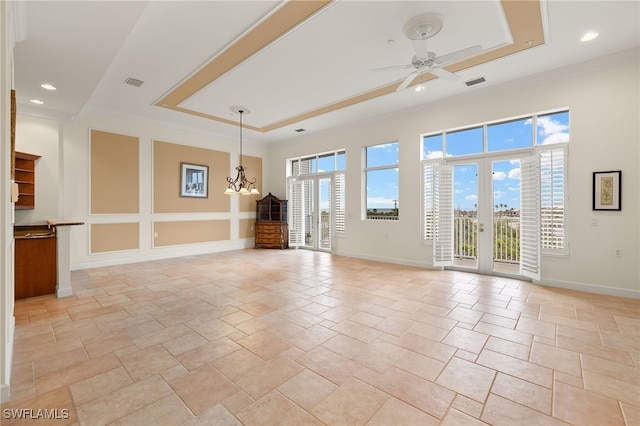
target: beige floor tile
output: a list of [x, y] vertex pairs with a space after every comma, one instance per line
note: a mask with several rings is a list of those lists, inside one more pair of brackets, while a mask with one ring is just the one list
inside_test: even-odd
[[536, 364], [548, 367], [552, 369], [557, 370], [580, 377], [582, 373], [580, 357], [579, 353], [565, 349], [551, 346], [534, 342], [532, 347], [529, 361]]
[[125, 356], [119, 357], [121, 362], [134, 381], [139, 381], [152, 375], [161, 373], [166, 370], [181, 365], [163, 346], [159, 345], [131, 353]]
[[[435, 271], [301, 250], [279, 251], [249, 249], [180, 258], [72, 271], [73, 297], [59, 299], [51, 295], [16, 302], [11, 398], [1, 407], [71, 407], [70, 421], [82, 424], [240, 424], [239, 416], [248, 424], [325, 422], [331, 424], [363, 423], [392, 425], [437, 424], [571, 424], [639, 424], [640, 414], [640, 301], [540, 286], [529, 282], [456, 271]], [[248, 267], [240, 269], [229, 266], [240, 262]]]
[[492, 385], [495, 375], [495, 370], [490, 369], [465, 360], [454, 357], [443, 370], [436, 381], [436, 383], [459, 394], [466, 396], [480, 402], [484, 401]]
[[319, 404], [314, 407], [311, 411], [316, 417], [326, 424], [365, 424], [382, 406], [389, 396], [370, 385], [353, 378], [346, 381]]
[[215, 367], [227, 377], [233, 380], [234, 379], [248, 370], [259, 365], [264, 364], [264, 360], [246, 349], [239, 347], [239, 349], [217, 358], [211, 362]]
[[317, 405], [331, 394], [338, 386], [315, 373], [309, 370], [305, 369], [278, 387], [277, 390], [297, 404], [308, 411]]
[[256, 425], [280, 425], [285, 426], [316, 425], [323, 425], [306, 411], [301, 408], [276, 391], [272, 391], [237, 414], [237, 418], [245, 425], [249, 426]]
[[440, 424], [437, 419], [425, 413], [406, 403], [392, 397], [387, 399], [385, 403], [367, 423], [367, 426], [412, 425], [423, 425], [427, 426]]
[[267, 359], [264, 363], [251, 368], [238, 376], [233, 381], [244, 390], [248, 395], [257, 400], [286, 381], [300, 372], [303, 368], [298, 364], [284, 357], [283, 356]]
[[616, 400], [611, 398], [595, 394], [587, 390], [580, 389], [557, 381], [554, 386], [553, 404], [553, 416], [569, 423], [578, 425], [583, 424], [616, 425], [624, 425], [625, 423], [620, 406]]
[[463, 412], [453, 408], [451, 408], [447, 413], [445, 417], [441, 423], [438, 423], [442, 426], [458, 426], [462, 425], [473, 426], [475, 425], [480, 426], [487, 424]]
[[161, 377], [157, 376], [151, 376], [151, 377], [100, 397], [89, 402], [82, 404], [77, 407], [78, 417], [81, 424], [96, 425], [105, 425], [136, 411], [154, 402], [171, 394], [171, 389]]
[[356, 375], [356, 377], [389, 394], [439, 419], [442, 419], [455, 396], [455, 393], [431, 382], [420, 378], [402, 370], [393, 367], [382, 375], [366, 369], [360, 370]]
[[213, 362], [218, 359], [235, 351], [239, 350], [242, 347], [227, 337], [223, 337], [211, 342], [206, 343], [188, 351], [178, 354], [176, 358], [185, 368], [191, 371], [205, 364]]
[[203, 413], [185, 423], [184, 426], [209, 426], [213, 425], [236, 426], [240, 426], [243, 424], [221, 404], [217, 404]]
[[127, 386], [134, 382], [123, 367], [119, 367], [78, 382], [71, 385], [70, 388], [71, 394], [76, 405], [80, 405], [118, 390]]
[[239, 391], [238, 387], [213, 367], [210, 365], [205, 365], [189, 373], [171, 380], [169, 383], [175, 392], [187, 406], [195, 416], [199, 415]]
[[173, 393], [148, 405], [118, 420], [120, 426], [160, 425], [166, 426], [181, 425], [195, 417], [177, 396]]
[[297, 358], [296, 361], [300, 364], [338, 385], [342, 384], [346, 380], [362, 367], [361, 365], [321, 346], [319, 346]]
[[539, 412], [496, 395], [490, 394], [485, 405], [485, 408], [480, 420], [492, 425], [501, 426], [509, 426], [520, 425], [524, 426], [535, 425], [549, 425], [566, 426], [565, 422]]
[[552, 390], [503, 373], [498, 373], [491, 391], [492, 393], [546, 414], [551, 415], [552, 397]]
[[485, 334], [465, 329], [456, 326], [441, 342], [445, 344], [478, 354], [484, 346], [489, 336]]
[[522, 379], [548, 388], [552, 388], [552, 370], [546, 367], [535, 364], [485, 349], [481, 353], [476, 363], [484, 366]]

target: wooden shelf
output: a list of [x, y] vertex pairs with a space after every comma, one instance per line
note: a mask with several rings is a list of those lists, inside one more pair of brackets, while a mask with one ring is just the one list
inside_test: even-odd
[[14, 179], [18, 186], [19, 191], [18, 196], [18, 200], [15, 204], [15, 209], [18, 210], [35, 209], [35, 173], [36, 161], [41, 157], [37, 155], [20, 152], [15, 152], [15, 158]]

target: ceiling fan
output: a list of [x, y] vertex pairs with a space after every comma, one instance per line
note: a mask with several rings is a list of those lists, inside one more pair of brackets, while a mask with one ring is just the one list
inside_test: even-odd
[[403, 28], [405, 36], [411, 40], [414, 48], [415, 54], [412, 59], [410, 64], [375, 69], [377, 71], [381, 70], [402, 69], [414, 69], [397, 88], [396, 91], [401, 91], [408, 87], [417, 75], [421, 75], [426, 72], [449, 81], [457, 81], [459, 76], [443, 68], [447, 64], [454, 63], [479, 54], [483, 51], [482, 46], [478, 45], [449, 53], [438, 57], [434, 52], [428, 51], [426, 41], [430, 38], [437, 34], [442, 28], [442, 19], [441, 15], [430, 13], [426, 13], [417, 16], [408, 21]]

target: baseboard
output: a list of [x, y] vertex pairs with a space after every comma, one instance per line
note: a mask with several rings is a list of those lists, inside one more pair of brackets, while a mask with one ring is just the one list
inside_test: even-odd
[[7, 336], [6, 347], [2, 348], [5, 352], [4, 359], [6, 363], [3, 367], [5, 370], [5, 376], [6, 383], [0, 384], [0, 404], [10, 399], [10, 380], [12, 368], [13, 356], [13, 348], [15, 324], [15, 317], [12, 315], [8, 318], [10, 323], [8, 328], [8, 332], [9, 336]]
[[592, 284], [550, 279], [543, 278], [542, 281], [534, 283], [543, 286], [552, 287], [585, 292], [627, 298], [640, 299], [640, 289], [627, 289], [616, 287], [611, 287]]
[[170, 251], [164, 249], [166, 247], [154, 248], [159, 252], [148, 255], [98, 260], [90, 262], [72, 264], [70, 268], [72, 271], [110, 266], [114, 266], [135, 263], [198, 255], [251, 248], [255, 245], [252, 238], [237, 242], [233, 242], [217, 245], [213, 248], [209, 246], [205, 247], [195, 247], [184, 248], [176, 246], [172, 246]]
[[56, 293], [57, 298], [61, 298], [71, 296], [73, 295], [73, 290], [70, 288], [67, 289], [57, 290]]
[[424, 262], [413, 261], [405, 259], [374, 256], [372, 256], [360, 253], [356, 253], [340, 251], [336, 251], [334, 254], [342, 256], [374, 261], [410, 266], [434, 270], [442, 270], [442, 268], [432, 266], [430, 263]]

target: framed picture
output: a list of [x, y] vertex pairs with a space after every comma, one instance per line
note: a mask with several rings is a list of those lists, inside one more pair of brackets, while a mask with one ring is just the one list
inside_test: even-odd
[[183, 197], [208, 198], [208, 166], [191, 164], [182, 162], [181, 161], [180, 196]]
[[621, 211], [621, 171], [608, 171], [604, 172], [593, 172], [593, 210], [604, 210]]

